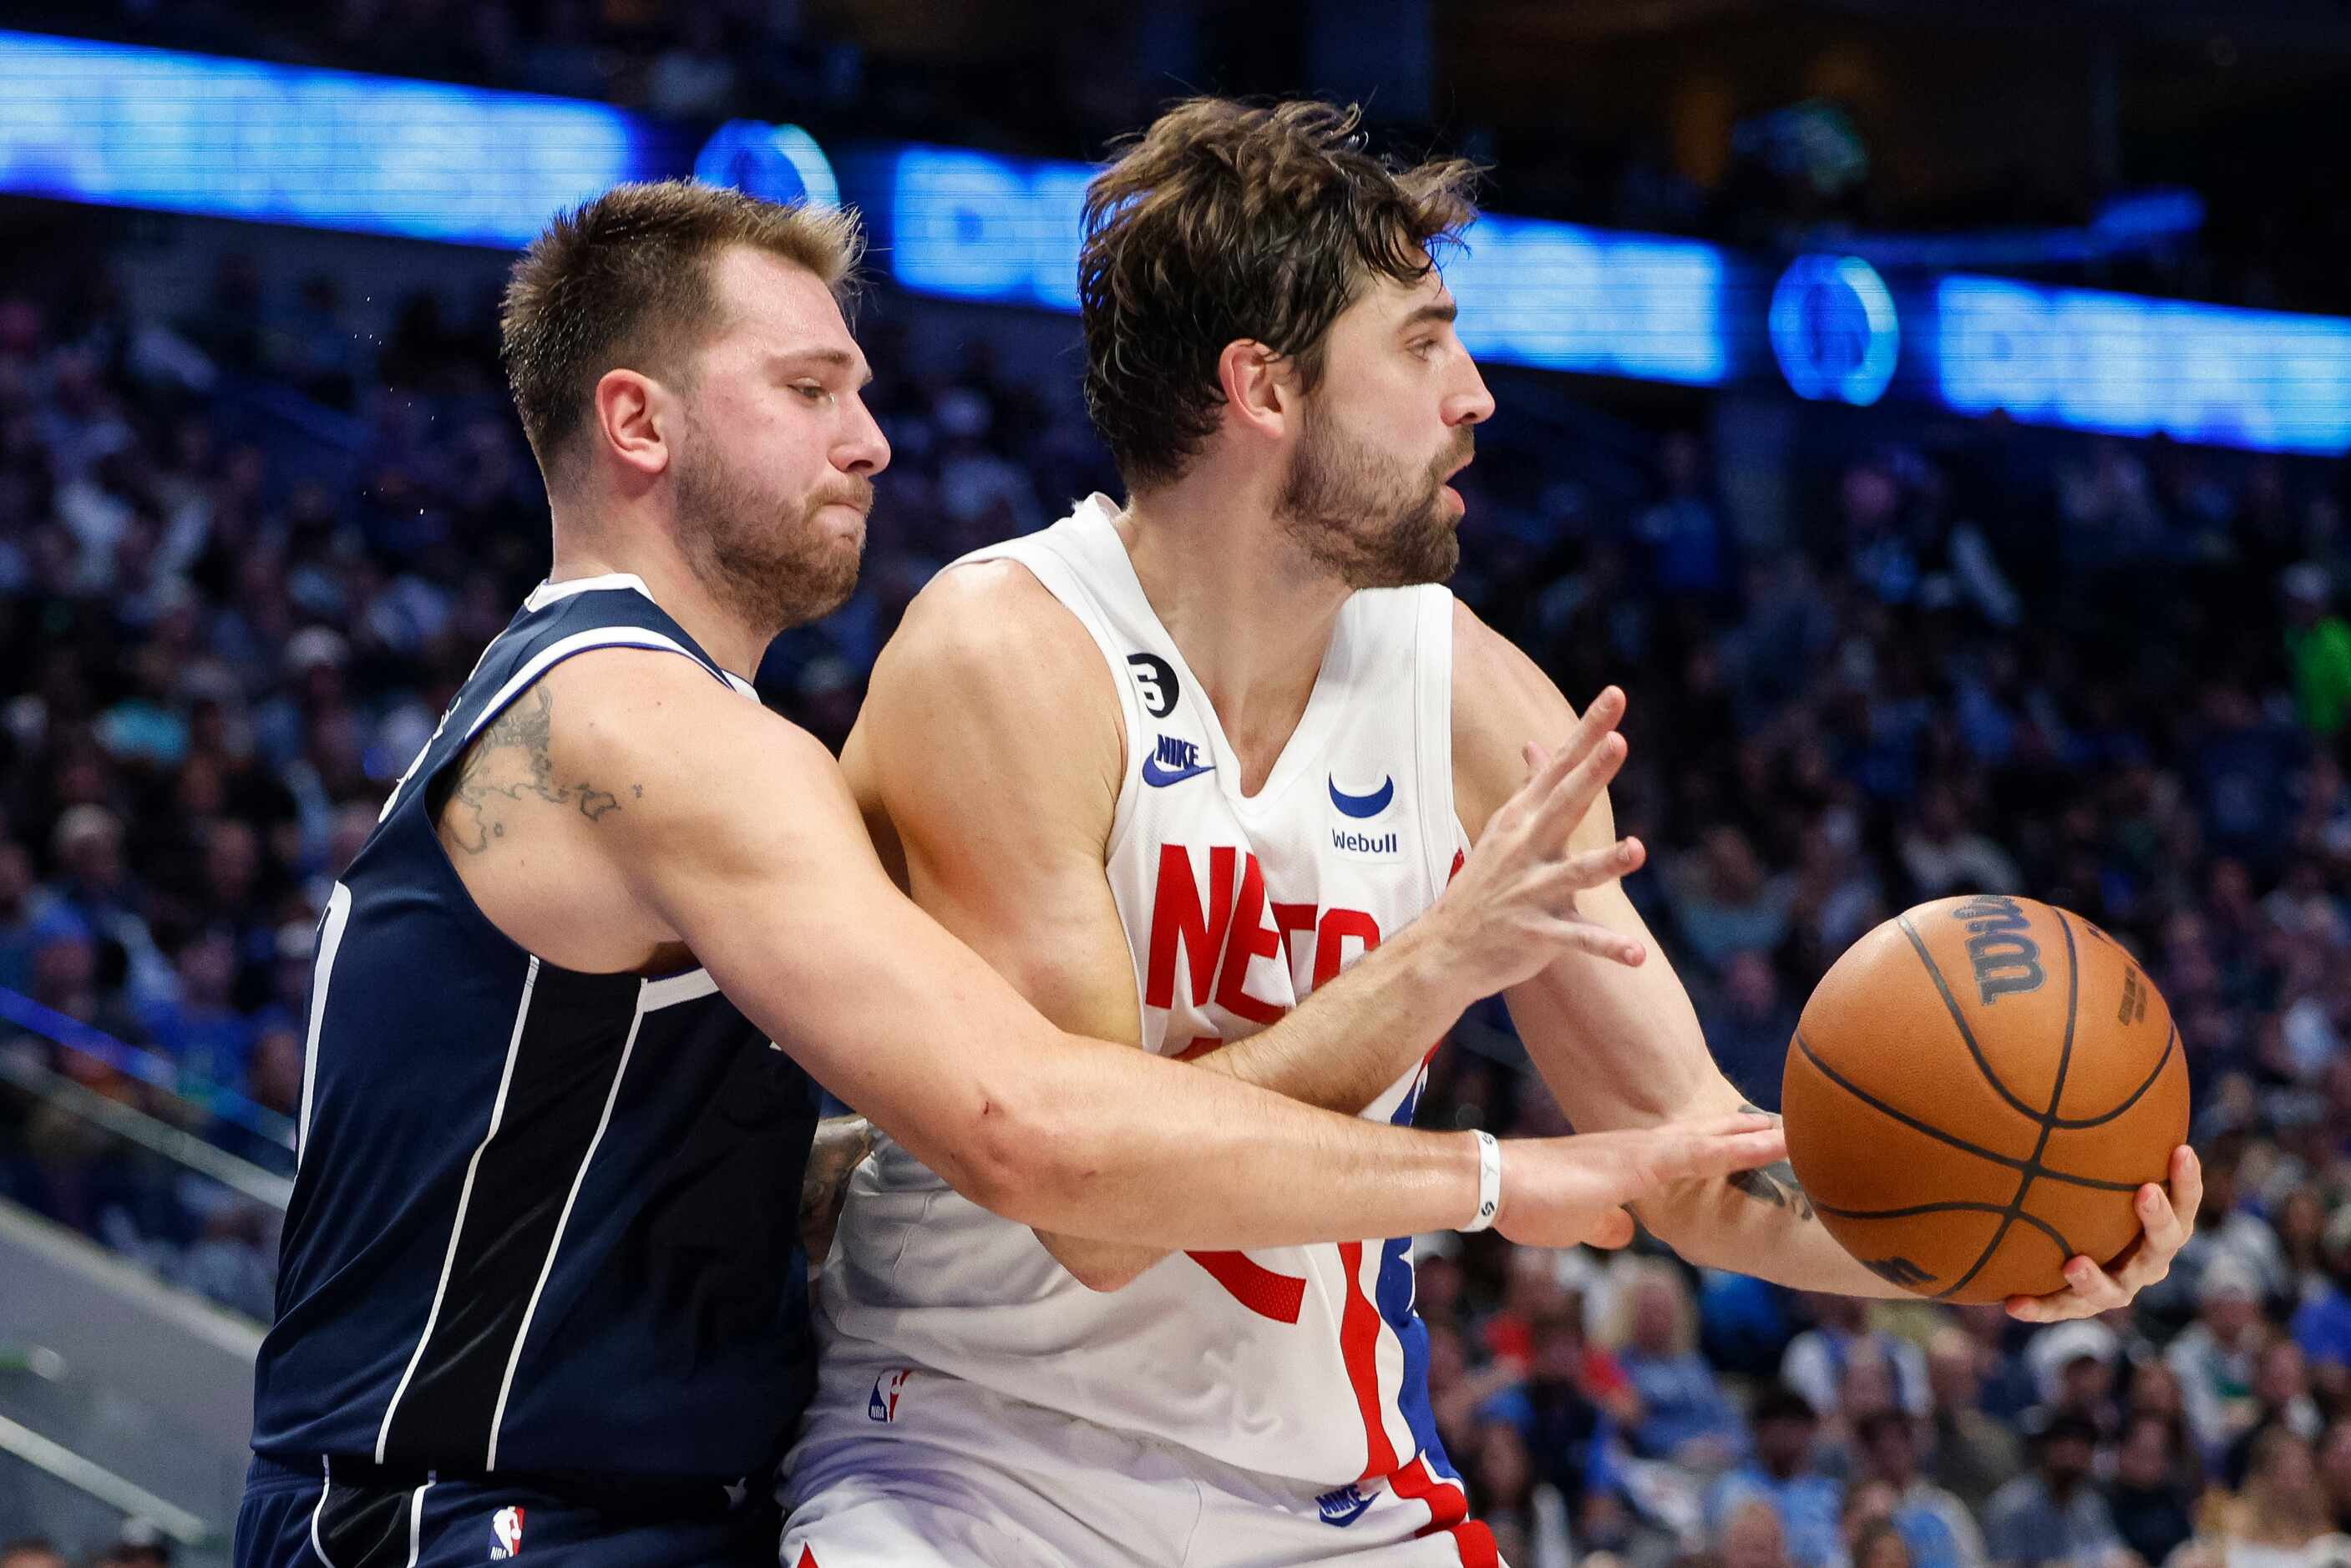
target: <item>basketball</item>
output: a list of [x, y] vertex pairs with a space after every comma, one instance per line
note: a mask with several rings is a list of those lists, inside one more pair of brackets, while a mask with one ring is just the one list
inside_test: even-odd
[[2142, 1183], [2166, 1181], [2169, 1154], [2187, 1136], [2189, 1090], [2182, 1050], [2168, 1008], [2141, 968], [2114, 940], [2081, 916], [2023, 898], [1972, 894], [1922, 904], [1869, 931], [1825, 973], [1802, 1011], [1783, 1073], [1783, 1108], [1791, 1161], [1827, 1227], [1850, 1252], [1887, 1281], [1928, 1298], [1973, 1303], [2064, 1290], [2063, 1266], [2075, 1254], [2111, 1261], [2139, 1234], [2134, 1195]]

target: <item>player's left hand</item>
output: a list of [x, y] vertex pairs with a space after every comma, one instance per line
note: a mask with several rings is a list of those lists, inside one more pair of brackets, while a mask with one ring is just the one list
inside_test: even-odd
[[2165, 1278], [2175, 1257], [2191, 1236], [2202, 1196], [2201, 1167], [2193, 1150], [2184, 1145], [2175, 1149], [2169, 1165], [2169, 1190], [2150, 1182], [2140, 1189], [2136, 1200], [2142, 1235], [2107, 1269], [2087, 1256], [2074, 1256], [2064, 1269], [2069, 1288], [2044, 1296], [2013, 1295], [2004, 1303], [2011, 1316], [2042, 1324], [2087, 1317], [2127, 1305], [2142, 1289]]

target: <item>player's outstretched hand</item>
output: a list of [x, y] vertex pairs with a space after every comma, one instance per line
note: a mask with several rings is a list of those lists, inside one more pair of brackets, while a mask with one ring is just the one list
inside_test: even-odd
[[1663, 1125], [1655, 1128], [1504, 1142], [1501, 1194], [1494, 1226], [1511, 1241], [1531, 1246], [1561, 1247], [1583, 1243], [1613, 1248], [1630, 1241], [1635, 1220], [1625, 1206], [1658, 1195], [1677, 1181], [1720, 1177], [1772, 1163], [1787, 1157], [1784, 1135], [1775, 1119], [1758, 1114], [1738, 1114]]
[[1425, 920], [1440, 922], [1451, 960], [1478, 980], [1481, 994], [1499, 991], [1538, 973], [1563, 950], [1576, 950], [1630, 966], [1643, 962], [1643, 945], [1579, 912], [1577, 895], [1634, 872], [1645, 862], [1645, 848], [1636, 838], [1623, 838], [1611, 845], [1571, 854], [1567, 840], [1614, 776], [1625, 755], [1626, 742], [1615, 729], [1626, 708], [1623, 691], [1611, 685], [1596, 697], [1555, 753], [1531, 743], [1525, 748], [1531, 776], [1493, 815], [1477, 846]]
[[2067, 1289], [2043, 1296], [2012, 1296], [2004, 1303], [2011, 1315], [2025, 1322], [2046, 1324], [2090, 1316], [2129, 1304], [2140, 1290], [2165, 1278], [2175, 1257], [2191, 1236], [2203, 1193], [2200, 1165], [2193, 1150], [2184, 1144], [2174, 1150], [2170, 1162], [2168, 1190], [2151, 1182], [2141, 1187], [2135, 1200], [2142, 1224], [2142, 1234], [2109, 1268], [2086, 1256], [2074, 1256], [2064, 1267]]

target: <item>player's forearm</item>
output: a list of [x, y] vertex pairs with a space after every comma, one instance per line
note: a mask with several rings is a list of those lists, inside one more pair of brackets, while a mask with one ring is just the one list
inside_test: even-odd
[[1198, 1065], [1306, 1104], [1354, 1116], [1414, 1067], [1473, 1001], [1446, 951], [1447, 928], [1442, 911], [1425, 916], [1364, 957], [1270, 1027], [1198, 1059]]
[[[1510, 995], [1512, 1012], [1537, 1069], [1579, 1130], [1655, 1126], [1675, 1119], [1755, 1108], [1715, 1065], [1695, 1011], [1669, 965], [1659, 963], [1631, 975], [1578, 975], [1573, 959]], [[1793, 1287], [1881, 1298], [1904, 1293], [1855, 1262], [1831, 1236], [1785, 1160], [1733, 1177], [1685, 1183], [1638, 1206], [1638, 1216], [1651, 1231], [1691, 1263], [1731, 1270]]]
[[1727, 1178], [1686, 1183], [1664, 1197], [1640, 1204], [1636, 1211], [1646, 1226], [1689, 1262], [1750, 1274], [1788, 1287], [1855, 1296], [1898, 1298], [1907, 1293], [1874, 1273], [1844, 1250], [1825, 1229], [1787, 1161]]
[[1405, 1235], [1456, 1227], [1469, 1220], [1479, 1199], [1478, 1145], [1468, 1135], [1415, 1132], [1319, 1110], [1229, 1078], [1091, 1042], [1070, 1042], [1029, 1057], [1019, 1089], [1006, 1097], [984, 1188], [971, 1196], [1008, 1217], [1055, 1234], [1155, 1249], [1238, 1249]]

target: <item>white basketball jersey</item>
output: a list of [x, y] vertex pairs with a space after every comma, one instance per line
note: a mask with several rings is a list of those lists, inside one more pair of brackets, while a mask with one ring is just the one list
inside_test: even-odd
[[[1255, 1033], [1425, 910], [1443, 889], [1468, 842], [1455, 817], [1450, 756], [1452, 596], [1441, 587], [1357, 592], [1343, 607], [1308, 705], [1262, 790], [1244, 797], [1239, 765], [1201, 688], [1146, 599], [1113, 520], [1113, 504], [1097, 494], [1052, 528], [965, 557], [1019, 561], [1088, 628], [1109, 663], [1125, 716], [1127, 757], [1105, 868], [1129, 941], [1145, 1049], [1182, 1058]], [[1436, 1444], [1407, 1239], [1168, 1257], [1115, 1293], [1089, 1291], [1058, 1264], [1028, 1230], [973, 1206], [887, 1139], [856, 1173], [820, 1288], [830, 1359], [926, 1366], [1086, 1420], [1148, 1435], [1255, 1472], [1340, 1488], [1395, 1475]], [[1426, 1052], [1362, 1115], [1408, 1123], [1426, 1077]], [[1052, 744], [1051, 715], [1039, 714], [1034, 743]]]

